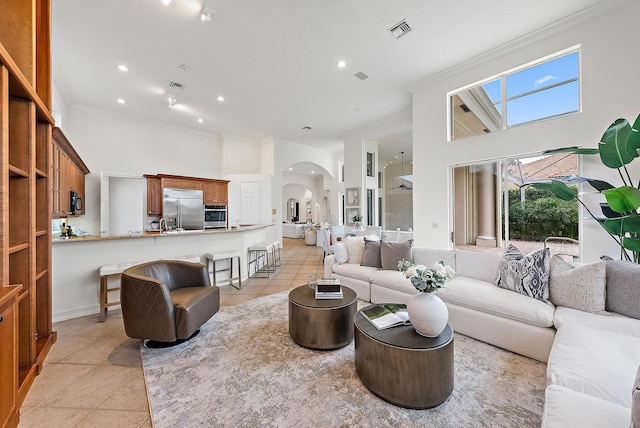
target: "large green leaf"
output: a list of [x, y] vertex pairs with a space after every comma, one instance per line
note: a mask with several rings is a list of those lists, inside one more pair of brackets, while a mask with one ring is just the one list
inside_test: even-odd
[[640, 190], [629, 186], [623, 186], [616, 188], [602, 191], [606, 198], [607, 202], [611, 209], [617, 212], [622, 213], [636, 212], [640, 206]]
[[532, 186], [539, 189], [551, 191], [555, 196], [563, 200], [568, 201], [574, 199], [575, 195], [572, 189], [568, 187], [565, 183], [557, 180], [552, 180], [548, 182], [533, 183]]
[[630, 133], [627, 139], [627, 149], [630, 153], [635, 155], [636, 157], [640, 156], [640, 113], [635, 121], [633, 125]]
[[633, 155], [627, 148], [627, 138], [631, 132], [631, 127], [626, 119], [617, 119], [604, 133], [598, 146], [601, 160], [604, 165], [613, 169], [617, 169], [628, 164], [637, 156], [637, 152]]
[[586, 181], [593, 187], [600, 192], [604, 191], [605, 190], [612, 189], [615, 187], [614, 186], [605, 181], [590, 179], [587, 178]]
[[624, 237], [622, 241], [622, 243], [625, 248], [630, 250], [634, 252], [640, 252], [640, 238], [630, 237]]
[[612, 234], [617, 236], [621, 236], [625, 234], [625, 233], [640, 234], [640, 215], [636, 214], [632, 215], [610, 219], [605, 220], [604, 225], [605, 229]]

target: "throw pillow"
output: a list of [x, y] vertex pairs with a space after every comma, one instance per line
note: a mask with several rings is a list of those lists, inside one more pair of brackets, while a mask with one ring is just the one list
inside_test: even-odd
[[601, 261], [576, 267], [555, 254], [551, 259], [550, 268], [549, 293], [550, 300], [553, 304], [587, 312], [606, 315], [605, 308], [606, 272], [605, 262]]
[[380, 244], [379, 240], [370, 240], [367, 238], [364, 239], [365, 246], [365, 250], [364, 252], [362, 266], [366, 266], [378, 268], [381, 268], [381, 259]]
[[356, 264], [360, 265], [362, 262], [365, 247], [364, 244], [364, 237], [347, 237], [344, 241], [348, 256], [348, 263], [352, 264]]
[[399, 261], [403, 260], [412, 261], [411, 252], [412, 244], [413, 240], [409, 240], [404, 242], [388, 242], [382, 241], [380, 242], [381, 264], [382, 269], [387, 270], [397, 270]]
[[618, 260], [606, 261], [606, 302], [605, 309], [614, 312], [634, 318], [640, 319], [640, 265], [630, 262]]
[[499, 287], [514, 291], [544, 302], [549, 304], [549, 293], [548, 288], [550, 253], [549, 249], [538, 250], [526, 256], [519, 251], [514, 245], [510, 244], [504, 253], [499, 263], [498, 272], [498, 276], [496, 283]]
[[633, 386], [632, 396], [631, 419], [630, 428], [640, 428], [640, 367], [637, 372], [635, 380]]
[[343, 264], [347, 262], [348, 260], [348, 256], [346, 248], [344, 244], [342, 243], [337, 243], [332, 246], [332, 247], [334, 255], [335, 255], [336, 261], [338, 264]]

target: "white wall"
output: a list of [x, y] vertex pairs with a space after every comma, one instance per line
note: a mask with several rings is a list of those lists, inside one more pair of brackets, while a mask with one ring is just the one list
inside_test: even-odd
[[[451, 230], [450, 168], [453, 164], [542, 151], [548, 149], [577, 145], [596, 147], [601, 135], [611, 122], [620, 116], [634, 120], [639, 111], [640, 87], [638, 83], [639, 57], [632, 52], [637, 37], [637, 17], [640, 12], [640, 3], [630, 1], [612, 1], [589, 13], [564, 22], [427, 79], [413, 87], [414, 177], [414, 219], [415, 243], [419, 246], [446, 247], [450, 245], [449, 234]], [[453, 142], [447, 142], [447, 92], [578, 44], [582, 45], [582, 113], [544, 121], [496, 133], [467, 138]], [[583, 222], [581, 233], [583, 262], [595, 261], [601, 254], [615, 255], [617, 251], [610, 238], [592, 222]], [[602, 171], [591, 171], [591, 164], [584, 164], [583, 176], [602, 177]], [[620, 11], [614, 9], [621, 4], [626, 5]]]
[[155, 174], [159, 173], [211, 178], [224, 178], [224, 170], [221, 156], [223, 145], [215, 135], [200, 133], [152, 122], [78, 108], [70, 107], [64, 120], [65, 126], [63, 130], [71, 143], [91, 171], [86, 177], [85, 184], [86, 215], [73, 219], [71, 223], [79, 226], [90, 234], [98, 234], [100, 229], [100, 173], [104, 172], [129, 175]]

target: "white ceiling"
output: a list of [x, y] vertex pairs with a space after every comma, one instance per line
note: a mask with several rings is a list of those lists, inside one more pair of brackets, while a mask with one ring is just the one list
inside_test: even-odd
[[[68, 105], [110, 111], [216, 134], [229, 134], [257, 140], [270, 136], [332, 150], [341, 148], [340, 134], [410, 108], [411, 97], [407, 87], [429, 76], [602, 1], [598, 0], [401, 0], [173, 0], [167, 7], [159, 0], [52, 0], [52, 34], [53, 78]], [[387, 30], [404, 18], [413, 30], [397, 40]], [[203, 6], [215, 12], [210, 23], [202, 22], [198, 16]], [[166, 99], [170, 94], [178, 99], [176, 110], [168, 109]], [[171, 80], [186, 85], [182, 92], [168, 87]], [[345, 69], [338, 69], [335, 63], [342, 58], [348, 63]], [[370, 77], [362, 82], [353, 75], [361, 71]], [[115, 67], [125, 63], [131, 70], [124, 74]], [[124, 98], [127, 104], [117, 105], [116, 98]], [[223, 95], [227, 101], [217, 102], [216, 95]], [[182, 63], [191, 67], [190, 71], [181, 70]]]

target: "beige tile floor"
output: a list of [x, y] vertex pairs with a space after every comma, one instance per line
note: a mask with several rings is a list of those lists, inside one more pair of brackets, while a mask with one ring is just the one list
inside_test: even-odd
[[[151, 423], [139, 349], [139, 341], [128, 338], [125, 334], [120, 310], [110, 310], [105, 323], [100, 323], [98, 314], [55, 323], [54, 328], [58, 334], [58, 338], [46, 360], [42, 371], [33, 384], [21, 409], [20, 427], [115, 427], [119, 428], [138, 427], [150, 427]], [[305, 245], [304, 240], [283, 238], [282, 266], [268, 278], [252, 278], [243, 283], [240, 291], [230, 286], [221, 287], [221, 306], [233, 306], [258, 297], [292, 289], [306, 282], [308, 276], [313, 273], [322, 274], [322, 248]]]

